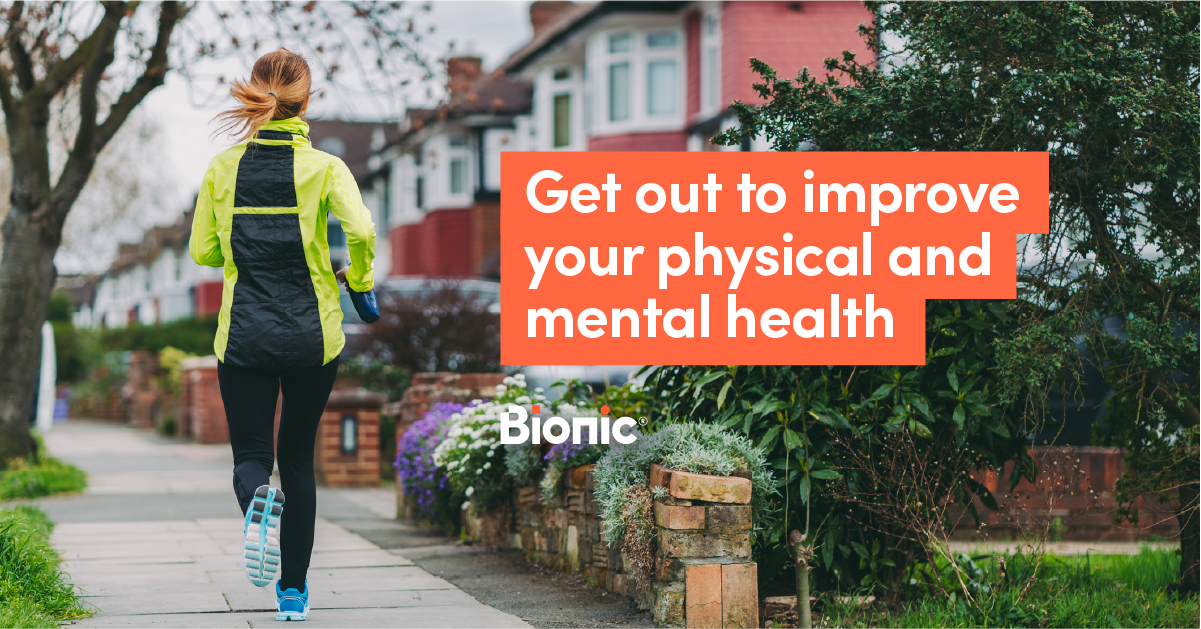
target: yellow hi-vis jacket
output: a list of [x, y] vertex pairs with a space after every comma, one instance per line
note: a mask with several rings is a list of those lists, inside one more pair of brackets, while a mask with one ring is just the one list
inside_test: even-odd
[[345, 344], [340, 303], [340, 288], [332, 270], [327, 238], [327, 216], [331, 213], [340, 220], [346, 236], [352, 265], [346, 277], [351, 288], [362, 293], [372, 289], [375, 233], [369, 211], [363, 205], [357, 184], [346, 165], [338, 158], [313, 148], [308, 138], [308, 125], [297, 117], [266, 123], [254, 138], [219, 153], [210, 164], [197, 199], [190, 242], [191, 257], [200, 265], [224, 268], [223, 297], [213, 351], [222, 362], [236, 366], [283, 369], [324, 365], [339, 355]]

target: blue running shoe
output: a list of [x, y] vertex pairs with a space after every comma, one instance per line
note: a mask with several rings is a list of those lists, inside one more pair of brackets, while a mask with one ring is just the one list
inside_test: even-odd
[[280, 559], [280, 548], [278, 526], [284, 503], [284, 493], [279, 489], [264, 485], [257, 488], [246, 514], [245, 526], [244, 565], [248, 579], [257, 587], [263, 587], [271, 583], [279, 569]]
[[306, 581], [303, 593], [294, 588], [281, 590], [278, 582], [276, 583], [277, 603], [277, 621], [306, 621], [309, 608], [309, 592]]

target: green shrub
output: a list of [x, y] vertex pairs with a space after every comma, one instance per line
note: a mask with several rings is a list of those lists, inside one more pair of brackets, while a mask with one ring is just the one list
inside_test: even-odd
[[32, 507], [22, 507], [12, 510], [0, 510], [0, 627], [58, 627], [59, 621], [82, 618], [91, 615], [78, 598], [72, 585], [67, 582], [59, 567], [59, 556], [49, 544], [50, 523], [42, 512]]
[[671, 469], [704, 474], [729, 475], [735, 471], [749, 471], [752, 477], [753, 491], [752, 504], [756, 526], [761, 526], [767, 519], [767, 498], [776, 493], [775, 482], [761, 451], [747, 438], [712, 424], [687, 423], [667, 425], [652, 434], [642, 436], [631, 445], [616, 444], [598, 461], [594, 472], [596, 497], [601, 506], [601, 518], [606, 522], [604, 538], [611, 547], [620, 544], [625, 533], [625, 511], [629, 487], [648, 485], [650, 466], [658, 462]]
[[[665, 366], [650, 368], [647, 381], [660, 417], [717, 424], [743, 434], [761, 449], [776, 474], [780, 495], [770, 512], [780, 514], [774, 525], [756, 528], [754, 547], [761, 580], [780, 576], [789, 559], [788, 531], [807, 530], [816, 550], [815, 578], [820, 585], [859, 586], [865, 578], [894, 594], [902, 587], [908, 562], [924, 554], [911, 530], [871, 515], [852, 501], [861, 487], [875, 488], [878, 481], [904, 483], [913, 479], [903, 470], [886, 471], [878, 479], [848, 465], [850, 447], [861, 453], [882, 452], [884, 437], [906, 431], [935, 451], [960, 451], [975, 469], [1000, 469], [1007, 461], [1016, 460], [1009, 483], [1034, 476], [1034, 461], [1029, 457], [1030, 428], [1018, 411], [1003, 404], [997, 393], [999, 382], [995, 370], [996, 339], [1016, 322], [1004, 303], [967, 300], [927, 300], [927, 364], [920, 366]], [[986, 488], [970, 479], [963, 481], [963, 470], [945, 466], [929, 481], [943, 487], [955, 487], [954, 499], [974, 513], [973, 493], [987, 505], [996, 504]], [[925, 510], [934, 511], [940, 506], [927, 504]], [[877, 493], [904, 495], [900, 490]]]
[[9, 461], [7, 470], [0, 471], [0, 500], [9, 500], [23, 498], [34, 498], [63, 493], [72, 493], [82, 491], [87, 485], [87, 474], [74, 466], [43, 454], [35, 464], [23, 458]]

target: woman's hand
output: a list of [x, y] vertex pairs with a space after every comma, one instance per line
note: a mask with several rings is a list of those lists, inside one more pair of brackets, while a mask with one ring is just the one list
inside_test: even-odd
[[349, 291], [348, 281], [346, 278], [347, 273], [349, 269], [349, 266], [344, 267], [335, 273], [336, 279], [345, 286], [346, 286]]

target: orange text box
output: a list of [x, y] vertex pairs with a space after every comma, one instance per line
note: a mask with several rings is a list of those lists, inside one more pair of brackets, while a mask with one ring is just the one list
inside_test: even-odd
[[1016, 290], [1017, 242], [1021, 234], [1046, 233], [1048, 217], [1048, 158], [1046, 153], [725, 153], [524, 153], [502, 153], [501, 268], [501, 357], [504, 364], [923, 364], [926, 298], [1014, 298]]

